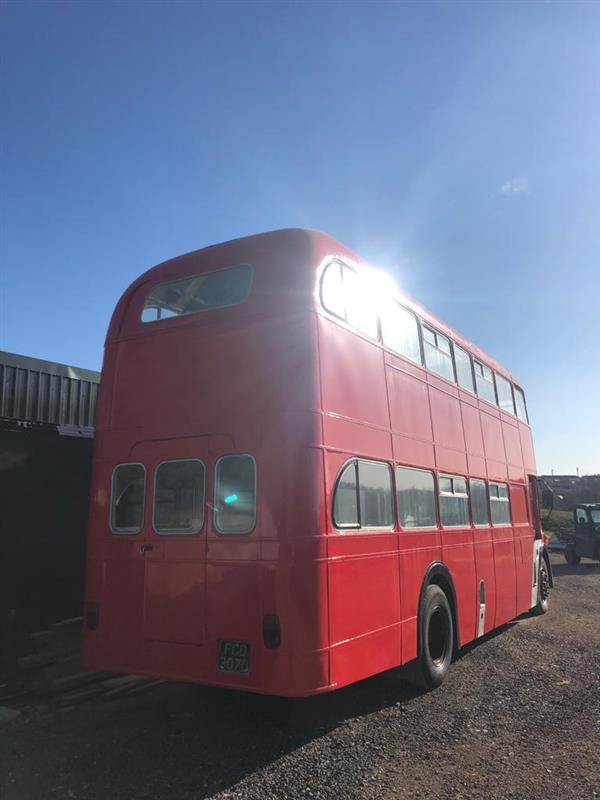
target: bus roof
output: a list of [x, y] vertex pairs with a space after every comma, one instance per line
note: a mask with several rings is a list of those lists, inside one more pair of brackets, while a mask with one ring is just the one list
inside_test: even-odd
[[[308, 261], [316, 270], [326, 258], [337, 256], [359, 267], [373, 269], [378, 269], [328, 234], [307, 228], [285, 228], [247, 236], [208, 246], [165, 261], [149, 269], [137, 278], [123, 294], [114, 312], [107, 336], [107, 342], [117, 338], [130, 300], [134, 292], [143, 284], [155, 284], [213, 270], [223, 266], [223, 262], [243, 254], [246, 260], [256, 265], [265, 252], [279, 251], [289, 257], [291, 248], [305, 248]], [[511, 372], [409, 295], [394, 281], [397, 288], [397, 299], [442, 333], [451, 338], [460, 346], [470, 351], [473, 356], [520, 386], [520, 382]]]

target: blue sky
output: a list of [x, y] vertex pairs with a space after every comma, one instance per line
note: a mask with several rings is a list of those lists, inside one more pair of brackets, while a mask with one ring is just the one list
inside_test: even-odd
[[0, 12], [1, 80], [1, 218], [0, 349], [99, 369], [109, 316], [122, 290], [146, 268], [172, 256], [230, 238], [279, 227], [307, 226], [327, 231], [394, 276], [406, 290], [512, 370], [526, 387], [540, 471], [600, 472], [600, 90], [599, 3], [486, 2], [468, 3], [174, 3], [2, 3]]

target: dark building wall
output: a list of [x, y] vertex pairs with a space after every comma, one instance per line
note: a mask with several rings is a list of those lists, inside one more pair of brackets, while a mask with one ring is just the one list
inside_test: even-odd
[[5, 632], [0, 648], [19, 651], [29, 632], [65, 618], [80, 615], [82, 611], [86, 535], [91, 472], [95, 408], [100, 373], [39, 360], [0, 351], [0, 548], [0, 627]]

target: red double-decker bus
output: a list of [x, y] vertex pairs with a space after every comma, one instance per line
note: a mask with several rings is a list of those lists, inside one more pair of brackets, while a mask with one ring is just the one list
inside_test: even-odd
[[88, 544], [84, 660], [89, 668], [138, 673], [280, 695], [302, 696], [328, 691], [411, 661], [413, 678], [427, 688], [440, 684], [457, 649], [528, 610], [546, 611], [552, 578], [539, 520], [533, 448], [523, 389], [509, 372], [399, 290], [386, 278], [328, 235], [295, 228], [243, 238], [181, 256], [149, 270], [129, 287], [117, 305], [108, 332], [97, 412], [92, 501]]

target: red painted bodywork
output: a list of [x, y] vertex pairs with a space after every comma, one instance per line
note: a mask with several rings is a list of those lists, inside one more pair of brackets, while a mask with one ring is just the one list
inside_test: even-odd
[[[536, 474], [530, 428], [513, 416], [351, 330], [318, 308], [316, 292], [319, 265], [333, 254], [360, 265], [361, 260], [332, 238], [312, 231], [284, 230], [233, 241], [176, 258], [146, 272], [124, 293], [114, 313], [107, 338], [97, 414], [92, 503], [89, 532], [86, 601], [99, 607], [99, 627], [84, 632], [84, 662], [89, 668], [139, 673], [276, 694], [302, 696], [333, 689], [412, 660], [417, 654], [417, 612], [424, 575], [433, 561], [446, 564], [455, 586], [460, 644], [477, 637], [479, 581], [487, 583], [486, 632], [530, 608], [534, 533], [528, 476]], [[510, 482], [513, 525], [408, 531], [336, 531], [331, 522], [331, 495], [341, 467], [351, 455]], [[237, 306], [149, 323], [139, 321], [144, 298], [154, 283], [248, 262], [256, 269], [249, 299]], [[163, 460], [200, 457], [206, 466], [205, 525], [197, 535], [161, 536], [153, 532], [151, 516], [154, 469]], [[221, 455], [250, 452], [257, 463], [257, 523], [251, 534], [222, 536], [215, 530], [211, 510], [214, 464]], [[122, 462], [142, 462], [147, 470], [144, 528], [136, 535], [112, 534], [108, 522], [111, 473]], [[217, 671], [217, 639], [250, 640], [252, 668], [247, 676]], [[407, 297], [402, 302], [511, 381], [511, 374]], [[263, 643], [262, 618], [273, 613], [281, 619], [281, 646], [271, 650]], [[140, 553], [143, 543], [152, 543], [152, 551]]]

